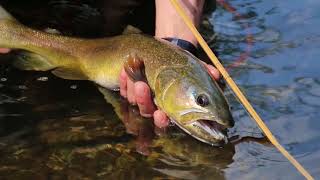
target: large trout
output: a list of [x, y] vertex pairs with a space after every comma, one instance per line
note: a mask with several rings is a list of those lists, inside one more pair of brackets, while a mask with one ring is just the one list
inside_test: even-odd
[[187, 133], [200, 141], [214, 145], [220, 145], [227, 140], [226, 128], [234, 126], [234, 122], [232, 117], [226, 100], [221, 90], [213, 79], [209, 75], [203, 64], [194, 56], [186, 51], [151, 37], [138, 34], [121, 35], [115, 37], [99, 39], [91, 39], [73, 38], [39, 31], [31, 29], [21, 24], [0, 6], [0, 47], [21, 50], [21, 56], [17, 57], [12, 63], [17, 67], [24, 70], [46, 71], [51, 70], [53, 74], [64, 79], [77, 80], [90, 80], [103, 87], [114, 90], [119, 90], [119, 75], [123, 67], [131, 79], [136, 81], [143, 80], [148, 83], [153, 93], [156, 105], [168, 115], [173, 122]]

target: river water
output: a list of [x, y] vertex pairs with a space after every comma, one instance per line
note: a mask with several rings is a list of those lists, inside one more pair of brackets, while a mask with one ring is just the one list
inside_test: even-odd
[[[231, 144], [221, 148], [210, 147], [193, 139], [174, 127], [164, 130], [155, 128], [151, 120], [140, 117], [136, 109], [112, 92], [100, 90], [93, 83], [63, 80], [46, 73], [20, 71], [8, 65], [2, 64], [0, 74], [0, 179], [159, 179], [303, 179], [297, 171], [264, 137], [260, 130], [227, 87], [225, 93], [232, 107], [232, 112], [237, 125], [229, 131], [229, 136], [233, 139]], [[318, 29], [320, 25], [320, 1], [314, 0], [297, 1], [293, 0], [243, 0], [239, 1], [233, 0], [222, 6], [218, 5], [215, 11], [208, 11], [201, 30], [212, 48], [218, 53], [220, 59], [283, 146], [316, 178], [320, 178], [320, 125], [319, 121], [320, 93], [320, 63], [318, 59], [320, 44], [320, 34]], [[80, 24], [84, 22], [95, 24], [94, 19], [101, 19], [101, 14], [94, 1], [65, 1], [57, 0], [21, 2], [17, 1], [3, 1], [3, 5], [19, 19], [28, 25], [39, 28], [52, 27], [65, 30], [65, 34], [81, 36], [93, 36], [92, 29], [79, 31], [79, 27], [88, 27]], [[94, 29], [98, 33], [101, 28], [98, 24]]]

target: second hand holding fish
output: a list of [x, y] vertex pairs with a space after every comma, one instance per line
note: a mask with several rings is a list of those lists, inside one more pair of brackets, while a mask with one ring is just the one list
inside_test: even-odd
[[4, 48], [0, 48], [0, 54], [3, 54], [11, 52], [10, 51], [10, 49]]

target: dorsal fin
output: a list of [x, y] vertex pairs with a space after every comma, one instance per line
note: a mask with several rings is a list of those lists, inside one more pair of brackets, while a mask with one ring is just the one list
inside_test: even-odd
[[127, 25], [125, 29], [123, 30], [122, 34], [126, 35], [131, 34], [140, 34], [143, 32], [141, 30], [131, 25]]
[[8, 12], [0, 5], [0, 20], [6, 19], [9, 20], [18, 21]]

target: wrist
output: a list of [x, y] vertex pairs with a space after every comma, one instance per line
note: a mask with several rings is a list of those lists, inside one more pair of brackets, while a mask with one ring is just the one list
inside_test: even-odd
[[196, 46], [192, 43], [188, 41], [181, 39], [168, 37], [166, 38], [161, 38], [168, 41], [170, 42], [170, 43], [175, 45], [191, 53], [196, 56], [197, 56], [198, 51]]
[[198, 43], [196, 39], [191, 32], [189, 33], [183, 33], [167, 32], [169, 31], [165, 32], [160, 30], [161, 31], [156, 31], [155, 36], [156, 37], [162, 39], [166, 39], [167, 41], [167, 38], [178, 39], [183, 40], [189, 42], [194, 46], [197, 47], [198, 45]]
[[[191, 43], [195, 46], [198, 44], [196, 39], [192, 33], [171, 4], [169, 0], [156, 0], [156, 26], [155, 37], [160, 38], [168, 38], [168, 37], [180, 39], [185, 40]], [[203, 8], [204, 0], [185, 0], [180, 2], [186, 13], [188, 17], [192, 20], [193, 24], [197, 27], [199, 26]]]

